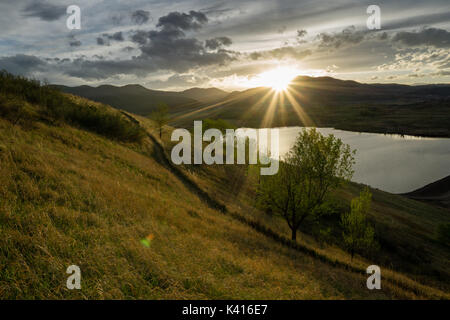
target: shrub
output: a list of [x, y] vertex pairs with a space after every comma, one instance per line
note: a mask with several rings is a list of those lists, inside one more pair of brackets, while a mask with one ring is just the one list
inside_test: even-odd
[[368, 224], [366, 215], [370, 211], [372, 195], [367, 187], [365, 190], [361, 192], [359, 197], [352, 200], [351, 203], [351, 208], [350, 212], [344, 213], [341, 217], [341, 223], [344, 230], [343, 235], [343, 241], [348, 250], [351, 254], [351, 259], [353, 259], [355, 252], [372, 251], [377, 248], [377, 244], [374, 238], [374, 229]]
[[[143, 129], [137, 124], [132, 122], [118, 112], [109, 109], [103, 106], [98, 106], [87, 103], [83, 104], [77, 103], [71, 98], [57, 90], [36, 80], [32, 80], [19, 76], [15, 76], [10, 74], [5, 71], [0, 71], [0, 116], [10, 121], [15, 124], [22, 120], [27, 119], [38, 118], [38, 111], [41, 118], [54, 122], [62, 121], [72, 125], [78, 126], [103, 135], [123, 141], [132, 142], [140, 142], [145, 135]], [[30, 105], [35, 106], [33, 110]]]

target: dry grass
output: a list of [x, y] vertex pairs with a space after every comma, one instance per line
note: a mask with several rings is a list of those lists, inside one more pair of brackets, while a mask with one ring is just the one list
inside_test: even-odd
[[[206, 299], [229, 298], [264, 299], [313, 299], [380, 298], [405, 297], [404, 293], [397, 293], [386, 290], [371, 292], [365, 288], [365, 277], [334, 268], [270, 240], [246, 226], [207, 207], [169, 172], [151, 157], [152, 145], [148, 140], [141, 146], [121, 144], [91, 133], [68, 127], [50, 127], [41, 123], [31, 130], [14, 127], [7, 121], [0, 120], [0, 174], [2, 182], [0, 189], [0, 297], [4, 299], [70, 299], [74, 298], [105, 299], [180, 299], [195, 298]], [[64, 270], [72, 263], [80, 266], [82, 273], [82, 290], [69, 291], [65, 286], [67, 275]], [[138, 241], [149, 234], [156, 236], [150, 248], [143, 247]]]
[[[442, 223], [450, 220], [446, 210], [374, 189], [374, 203], [370, 218], [377, 228], [378, 239], [381, 243], [381, 250], [369, 256], [359, 256], [352, 261], [340, 245], [339, 234], [326, 244], [321, 241], [308, 229], [312, 225], [306, 225], [302, 230], [297, 248], [332, 264], [362, 273], [368, 265], [375, 264], [382, 266], [384, 278], [389, 281], [392, 289], [396, 290], [401, 288], [409, 290], [420, 296], [431, 298], [449, 298], [448, 265], [450, 261], [450, 253], [446, 247], [436, 241], [436, 229]], [[252, 168], [246, 173], [245, 168], [234, 166], [234, 171], [228, 166], [184, 166], [185, 173], [198, 185], [220, 202], [227, 205], [228, 211], [236, 214], [238, 220], [244, 221], [270, 236], [274, 236], [284, 242], [290, 237], [290, 230], [282, 219], [264, 213], [254, 207], [256, 176], [252, 174]], [[359, 194], [363, 186], [350, 182], [334, 194], [334, 199], [342, 209], [348, 207], [351, 199]], [[167, 127], [167, 132], [162, 142], [166, 147], [166, 152], [169, 153], [173, 143], [168, 139], [173, 128]], [[151, 130], [151, 123], [140, 117], [141, 122]], [[236, 179], [235, 170], [244, 174], [244, 179]], [[334, 229], [338, 222], [334, 221]]]
[[[147, 138], [140, 144], [122, 143], [102, 136], [65, 125], [57, 127], [38, 122], [29, 128], [17, 126], [0, 118], [0, 260], [0, 298], [5, 299], [286, 299], [368, 299], [423, 298], [421, 294], [405, 290], [391, 282], [385, 283], [380, 291], [371, 291], [366, 288], [366, 276], [337, 267], [275, 241], [229, 215], [225, 215], [207, 206], [155, 157], [155, 145]], [[80, 266], [82, 274], [82, 290], [68, 290], [65, 285], [67, 277], [66, 268], [73, 264]], [[322, 253], [344, 259], [349, 256], [337, 248], [324, 248]], [[149, 248], [144, 247], [139, 241], [151, 233], [155, 237]], [[246, 209], [249, 204], [234, 197], [233, 208]], [[196, 179], [210, 191], [216, 186], [204, 179]], [[313, 248], [318, 250], [315, 241], [306, 237]], [[365, 260], [358, 260], [358, 264], [365, 268]], [[151, 121], [142, 123], [151, 130]]]

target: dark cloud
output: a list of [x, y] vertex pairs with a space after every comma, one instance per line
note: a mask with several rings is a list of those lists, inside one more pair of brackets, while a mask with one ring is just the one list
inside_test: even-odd
[[407, 32], [405, 31], [396, 33], [392, 40], [392, 41], [401, 43], [401, 44], [409, 46], [433, 46], [437, 48], [450, 48], [450, 34], [447, 30], [435, 28], [424, 28], [417, 32]]
[[218, 49], [224, 46], [228, 46], [232, 44], [232, 40], [230, 38], [226, 37], [216, 37], [218, 38], [210, 39], [205, 41], [205, 47], [209, 49], [214, 50]]
[[27, 75], [35, 71], [43, 71], [47, 65], [47, 62], [37, 57], [29, 55], [17, 54], [18, 55], [8, 57], [4, 57], [0, 58], [0, 70], [4, 69], [14, 74]]
[[71, 40], [69, 43], [70, 46], [73, 47], [78, 47], [82, 45], [82, 42], [78, 40], [74, 39], [75, 40]]
[[165, 16], [159, 18], [157, 26], [165, 29], [186, 30], [184, 31], [191, 30], [197, 30], [201, 28], [204, 24], [208, 22], [206, 15], [200, 12], [190, 11], [189, 14], [177, 12], [172, 12]]
[[297, 38], [302, 38], [306, 36], [307, 35], [307, 31], [303, 29], [299, 29], [301, 30], [297, 30]]
[[131, 41], [140, 45], [143, 45], [147, 43], [148, 41], [149, 36], [147, 35], [150, 34], [146, 31], [138, 30], [139, 31], [135, 31], [131, 36]]
[[69, 40], [69, 45], [72, 47], [78, 47], [82, 45], [82, 42], [77, 39], [76, 38], [74, 34], [71, 34], [68, 36]]
[[123, 33], [121, 32], [117, 32], [113, 34], [104, 33], [101, 37], [97, 37], [97, 44], [100, 45], [104, 45], [108, 46], [110, 45], [110, 41], [117, 41], [121, 42], [124, 41]]
[[133, 12], [131, 16], [132, 21], [136, 24], [141, 25], [148, 22], [150, 18], [150, 13], [149, 11], [141, 10], [137, 10]]
[[97, 37], [96, 40], [97, 44], [100, 45], [107, 45], [107, 44], [104, 38], [100, 37]]
[[66, 14], [66, 6], [52, 4], [47, 1], [41, 0], [35, 0], [30, 4], [26, 6], [23, 10], [24, 15], [28, 17], [36, 17], [42, 20], [47, 21], [53, 21], [58, 19]]
[[320, 33], [318, 36], [320, 42], [319, 46], [325, 48], [337, 49], [343, 47], [347, 45], [353, 45], [362, 42], [367, 32], [363, 31], [356, 30], [355, 26], [351, 26], [341, 30], [343, 32], [330, 34], [331, 33]]
[[113, 34], [112, 35], [104, 33], [103, 36], [107, 37], [109, 40], [120, 41], [124, 41], [124, 38], [122, 32], [117, 32]]
[[[214, 64], [223, 64], [232, 59], [229, 52], [219, 50], [218, 52], [207, 52], [205, 45], [196, 38], [187, 38], [184, 31], [200, 29], [208, 20], [202, 12], [190, 11], [189, 14], [177, 12], [172, 12], [165, 16], [159, 18], [157, 26], [159, 30], [143, 31], [137, 31], [132, 36], [132, 41], [139, 44], [142, 53], [140, 58], [150, 61], [161, 69], [166, 69], [181, 72], [197, 67]], [[231, 44], [231, 39], [224, 37], [218, 37], [208, 42], [210, 46], [216, 46], [218, 48], [222, 46]]]
[[[192, 37], [187, 37], [184, 31], [194, 31], [200, 29], [209, 19], [202, 13], [190, 10], [189, 14], [176, 12], [172, 12], [160, 18], [157, 25], [157, 29], [148, 31], [140, 30], [134, 32], [131, 36], [131, 40], [137, 44], [141, 54], [126, 60], [98, 60], [92, 61], [84, 59], [77, 59], [65, 65], [64, 72], [70, 76], [88, 79], [102, 79], [121, 74], [134, 74], [138, 76], [144, 76], [151, 72], [162, 70], [168, 70], [183, 73], [196, 68], [212, 65], [223, 65], [234, 59], [237, 53], [225, 50], [220, 47], [231, 44], [231, 39], [224, 37], [218, 37], [210, 40], [208, 48], [204, 42]], [[108, 41], [118, 37], [105, 34], [97, 38], [97, 42], [102, 45], [108, 44]], [[211, 46], [216, 47], [217, 51], [210, 52]]]

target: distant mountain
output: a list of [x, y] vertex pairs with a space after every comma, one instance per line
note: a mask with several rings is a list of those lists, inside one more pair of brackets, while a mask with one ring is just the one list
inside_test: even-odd
[[223, 99], [229, 95], [229, 92], [224, 91], [217, 88], [192, 88], [179, 93], [185, 97], [191, 98], [198, 101], [205, 103], [210, 103], [218, 101]]
[[175, 120], [174, 125], [183, 126], [192, 126], [193, 120], [208, 118], [221, 118], [229, 121], [237, 126], [246, 127], [314, 126], [335, 128], [356, 131], [450, 137], [450, 85], [446, 84], [413, 86], [396, 84], [366, 84], [348, 80], [341, 80], [330, 77], [317, 77], [299, 76], [292, 81], [288, 91], [278, 93], [269, 88], [260, 87], [228, 95], [224, 101], [211, 108], [204, 108], [189, 116]]
[[98, 87], [85, 86], [71, 87], [57, 85], [53, 86], [64, 92], [74, 94], [92, 100], [108, 104], [116, 108], [137, 114], [143, 115], [147, 115], [156, 108], [159, 103], [165, 103], [170, 107], [170, 111], [175, 113], [185, 108], [198, 107], [201, 102], [177, 92], [151, 90], [139, 85], [128, 85], [119, 87], [110, 85], [102, 85]]

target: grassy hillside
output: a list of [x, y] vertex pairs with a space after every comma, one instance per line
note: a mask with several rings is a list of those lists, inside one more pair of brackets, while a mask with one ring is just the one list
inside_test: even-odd
[[450, 209], [450, 176], [441, 179], [404, 195], [410, 198], [431, 203]]
[[[158, 140], [151, 135], [154, 129], [150, 121], [137, 117], [139, 124], [114, 109], [78, 98], [62, 95], [65, 108], [74, 107], [98, 110], [100, 124], [113, 114], [125, 128], [139, 128], [151, 134], [134, 140], [116, 138], [105, 132], [76, 121], [67, 114], [56, 121], [51, 113], [44, 113], [49, 107], [45, 101], [33, 102], [25, 95], [11, 93], [5, 86], [9, 79], [2, 84], [0, 107], [2, 111], [13, 103], [26, 106], [29, 113], [21, 115], [20, 120], [13, 116], [18, 109], [10, 109], [0, 117], [0, 283], [0, 298], [5, 299], [23, 298], [80, 299], [187, 299], [191, 298], [210, 299], [345, 299], [448, 298], [447, 290], [429, 281], [425, 286], [394, 270], [384, 270], [382, 290], [372, 292], [366, 288], [365, 268], [373, 262], [360, 256], [351, 263], [347, 254], [335, 246], [320, 246], [316, 240], [305, 234], [298, 246], [283, 240], [282, 224], [261, 224], [273, 222], [261, 216], [259, 221], [246, 210], [251, 191], [241, 193], [242, 197], [228, 198], [226, 211], [215, 207], [200, 190], [210, 194], [221, 180], [220, 171], [210, 175], [210, 179], [201, 179], [200, 172], [178, 171], [168, 164]], [[72, 264], [79, 265], [82, 273], [82, 290], [67, 290], [65, 269]], [[149, 235], [153, 236], [150, 248], [143, 246], [139, 241]], [[26, 82], [18, 82], [15, 87], [24, 89]], [[439, 212], [432, 217], [431, 223], [441, 218]], [[395, 200], [389, 206], [396, 208]], [[228, 189], [221, 188], [226, 196]]]
[[[357, 261], [351, 261], [342, 244], [342, 230], [339, 225], [339, 218], [340, 214], [349, 210], [351, 199], [357, 197], [365, 186], [357, 183], [348, 183], [331, 195], [332, 206], [329, 215], [324, 217], [319, 223], [312, 220], [306, 221], [301, 228], [300, 243], [308, 249], [324, 255], [331, 261], [337, 259], [354, 266], [373, 263], [401, 273], [422, 283], [437, 287], [447, 292], [450, 290], [450, 274], [447, 266], [450, 262], [450, 249], [438, 239], [438, 231], [441, 226], [450, 223], [450, 215], [447, 209], [438, 207], [371, 188], [373, 196], [373, 204], [368, 218], [375, 227], [377, 241], [381, 248], [374, 253], [360, 256]], [[186, 174], [217, 200], [228, 206], [229, 210], [240, 212], [242, 216], [260, 225], [271, 228], [277, 234], [289, 238], [291, 232], [285, 221], [280, 218], [257, 209], [255, 205], [255, 189], [258, 178], [258, 172], [249, 167], [243, 166], [221, 166], [192, 165], [183, 167]], [[169, 141], [170, 133], [169, 127], [165, 139], [166, 153], [170, 152], [173, 143]], [[323, 234], [319, 230], [329, 230], [329, 233]]]

